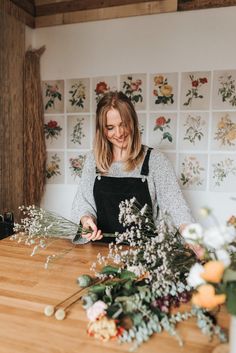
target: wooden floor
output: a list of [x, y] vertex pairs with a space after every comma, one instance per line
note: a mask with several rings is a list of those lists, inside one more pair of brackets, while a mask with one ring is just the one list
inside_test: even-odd
[[[97, 252], [107, 253], [107, 246], [100, 244], [90, 244], [77, 246], [63, 258], [59, 260], [47, 270], [44, 269], [45, 256], [49, 253], [45, 251], [30, 258], [31, 249], [25, 245], [17, 244], [8, 238], [0, 241], [0, 353], [96, 353], [127, 352], [130, 347], [129, 345], [121, 345], [116, 342], [103, 343], [87, 336], [86, 332], [87, 322], [86, 315], [80, 302], [72, 306], [65, 320], [59, 322], [53, 317], [46, 317], [43, 313], [45, 306], [49, 304], [55, 305], [79, 289], [75, 278], [84, 273], [89, 273], [90, 264], [95, 260]], [[178, 342], [172, 337], [165, 333], [154, 336], [137, 350], [140, 353], [210, 353], [219, 342], [215, 339], [211, 342], [198, 329], [193, 319], [179, 325], [179, 333], [184, 340], [184, 347], [179, 347]], [[222, 310], [218, 318], [223, 327], [228, 327], [228, 315]], [[70, 248], [70, 243], [66, 240], [58, 240], [59, 249]]]

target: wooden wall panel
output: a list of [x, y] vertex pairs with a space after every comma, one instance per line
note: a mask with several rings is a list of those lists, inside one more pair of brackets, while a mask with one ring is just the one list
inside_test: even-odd
[[25, 25], [14, 17], [10, 15], [6, 11], [7, 6], [9, 5], [8, 0], [2, 0], [0, 4], [0, 41], [1, 45], [0, 56], [0, 98], [0, 154], [0, 213], [6, 210], [13, 211], [16, 215], [18, 211], [18, 206], [22, 204], [23, 198], [23, 70], [25, 47]]

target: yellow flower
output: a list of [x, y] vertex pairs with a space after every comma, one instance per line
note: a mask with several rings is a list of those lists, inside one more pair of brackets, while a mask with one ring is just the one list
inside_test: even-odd
[[226, 123], [224, 118], [220, 118], [222, 119], [218, 122], [217, 127], [220, 129], [225, 129], [226, 127]]
[[224, 266], [223, 262], [219, 261], [208, 261], [204, 266], [204, 272], [201, 273], [201, 277], [206, 281], [209, 282], [218, 283], [221, 281], [224, 271]]
[[231, 130], [227, 133], [226, 138], [227, 139], [230, 141], [231, 141], [236, 139], [236, 129], [233, 129]]
[[94, 321], [89, 322], [88, 327], [88, 334], [95, 337], [97, 339], [99, 339], [106, 342], [107, 341], [112, 338], [114, 338], [117, 336], [118, 332], [116, 325], [115, 320], [109, 319], [105, 316], [100, 317], [100, 318], [93, 322]]
[[158, 85], [163, 84], [164, 78], [164, 77], [165, 76], [159, 75], [154, 77], [154, 81], [155, 85]]
[[202, 307], [208, 309], [213, 309], [214, 307], [224, 303], [226, 299], [226, 295], [224, 294], [218, 294], [220, 295], [215, 294], [215, 290], [213, 286], [209, 284], [204, 284], [198, 288], [198, 292], [192, 296], [192, 303], [197, 306]]
[[160, 89], [160, 90], [163, 96], [169, 96], [171, 95], [173, 90], [171, 85], [167, 84], [163, 85]]

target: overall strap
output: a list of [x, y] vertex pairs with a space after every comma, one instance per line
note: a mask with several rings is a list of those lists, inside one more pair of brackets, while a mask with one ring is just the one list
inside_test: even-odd
[[149, 147], [146, 153], [146, 154], [141, 170], [141, 175], [148, 176], [149, 172], [149, 161], [151, 150], [154, 149]]

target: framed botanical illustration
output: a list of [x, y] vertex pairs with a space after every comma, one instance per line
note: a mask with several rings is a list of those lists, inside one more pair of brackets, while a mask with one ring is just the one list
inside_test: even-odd
[[67, 148], [70, 149], [88, 149], [91, 147], [90, 144], [91, 128], [90, 115], [82, 114], [84, 115], [68, 115], [67, 118]]
[[66, 80], [66, 110], [68, 113], [85, 112], [89, 112], [90, 110], [90, 79], [88, 78], [83, 78], [79, 79], [72, 79]]
[[236, 154], [210, 154], [210, 190], [216, 192], [229, 192], [231, 193], [236, 192]]
[[46, 182], [49, 184], [62, 184], [65, 182], [64, 163], [64, 152], [60, 151], [55, 151], [51, 152], [47, 152], [46, 174]]
[[176, 148], [176, 139], [177, 113], [170, 113], [158, 112], [156, 113], [150, 113], [149, 119], [149, 123], [148, 138], [149, 142], [152, 147], [158, 147], [161, 149], [166, 149], [168, 150]]
[[147, 142], [147, 114], [145, 113], [140, 113], [139, 111], [138, 116], [139, 125], [139, 129], [141, 136], [143, 145], [144, 144], [148, 143]]
[[212, 105], [213, 109], [217, 110], [221, 110], [236, 109], [236, 70], [221, 70], [219, 71], [214, 71], [213, 74], [213, 82], [212, 101]]
[[47, 149], [64, 149], [65, 147], [65, 120], [64, 116], [58, 115], [54, 116], [45, 116], [44, 119], [44, 131]]
[[207, 173], [207, 154], [190, 154], [184, 153], [179, 155], [179, 166], [178, 171], [179, 181], [182, 189], [188, 190], [192, 190], [201, 191], [206, 189]]
[[49, 81], [42, 81], [42, 90], [43, 96], [44, 112], [47, 114], [53, 114], [64, 113], [64, 80], [51, 80]]
[[150, 110], [177, 110], [178, 94], [178, 73], [157, 73], [150, 75]]
[[209, 112], [180, 112], [179, 127], [179, 150], [206, 150], [208, 146], [208, 142], [209, 120]]
[[121, 75], [120, 78], [120, 90], [124, 92], [130, 99], [131, 101], [134, 105], [136, 110], [145, 110], [146, 108], [147, 85], [146, 80], [147, 82], [147, 75], [145, 74], [139, 73], [141, 74], [129, 74]]
[[227, 150], [231, 150], [236, 152], [236, 112], [225, 111], [223, 112], [213, 112], [212, 123], [211, 147], [211, 149], [220, 151]]
[[85, 160], [85, 153], [71, 152], [67, 152], [67, 183], [70, 184], [78, 184], [80, 176], [81, 176]]
[[118, 87], [117, 80], [118, 82], [118, 77], [116, 76], [103, 76], [99, 77], [96, 77], [92, 79], [92, 109], [94, 113], [96, 110], [97, 105], [99, 101], [104, 95], [106, 93], [110, 91], [116, 91]]
[[208, 110], [210, 101], [210, 85], [211, 73], [208, 71], [204, 72], [198, 71], [196, 72], [186, 72], [182, 73], [181, 78], [181, 110]]

